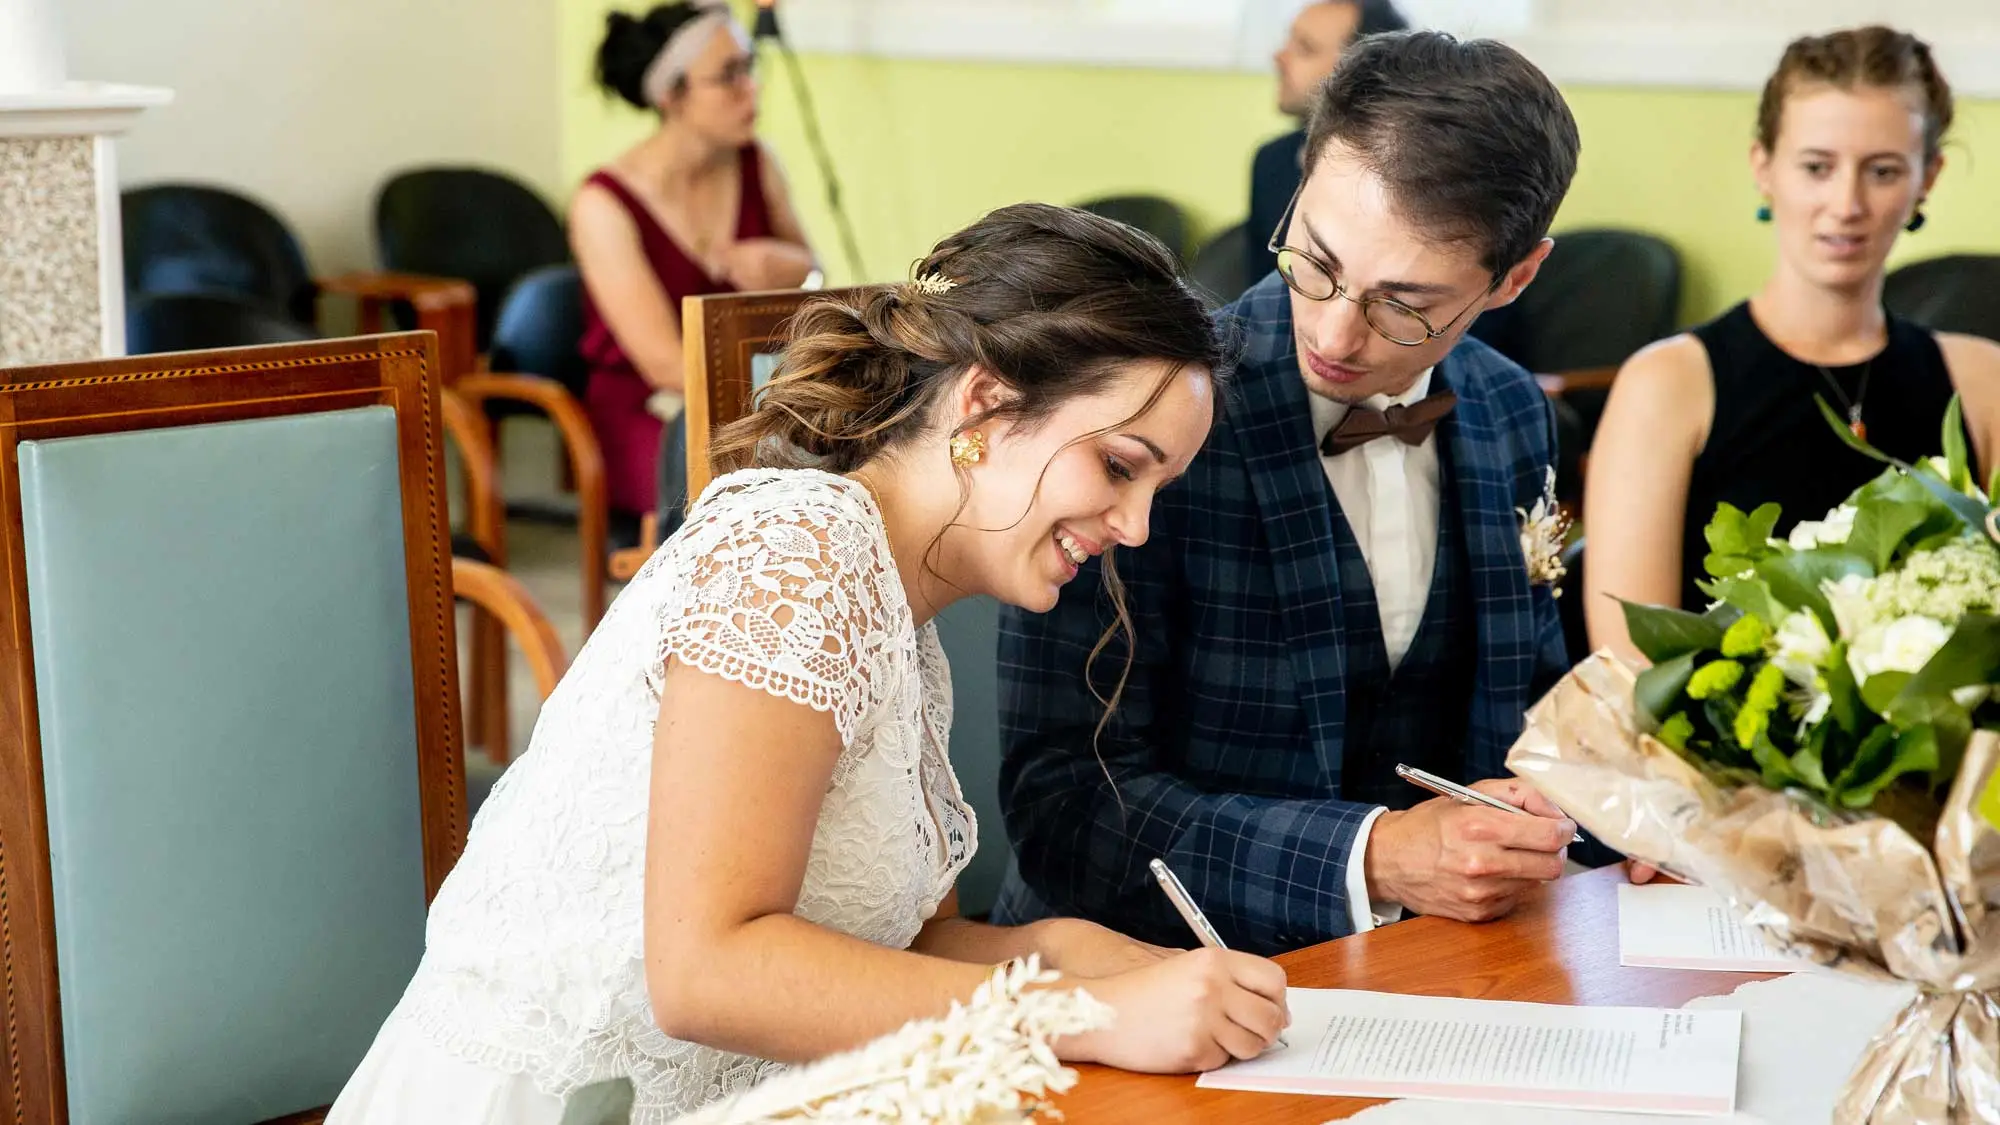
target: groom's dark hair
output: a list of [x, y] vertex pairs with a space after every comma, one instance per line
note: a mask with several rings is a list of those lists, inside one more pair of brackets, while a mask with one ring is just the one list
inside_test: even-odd
[[1317, 96], [1308, 130], [1304, 168], [1308, 178], [1331, 143], [1355, 154], [1383, 181], [1398, 212], [1436, 241], [1476, 245], [1483, 265], [1497, 275], [1524, 259], [1544, 237], [1574, 175], [1580, 146], [1577, 126], [1567, 105], [1549, 78], [1514, 49], [1490, 39], [1459, 40], [1446, 33], [1426, 30], [1366, 37], [1349, 48]]

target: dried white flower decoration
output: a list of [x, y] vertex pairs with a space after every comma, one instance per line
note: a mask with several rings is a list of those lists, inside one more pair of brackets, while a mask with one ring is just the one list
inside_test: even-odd
[[[1544, 495], [1536, 501], [1532, 510], [1515, 509], [1521, 521], [1521, 544], [1531, 583], [1556, 587], [1568, 571], [1561, 558], [1571, 521], [1561, 510], [1555, 498], [1555, 471], [1551, 467], [1547, 472]], [[1556, 598], [1562, 595], [1558, 587], [1553, 591]]]
[[1059, 979], [1058, 973], [1041, 971], [1037, 957], [1002, 965], [965, 1005], [955, 1003], [944, 1018], [914, 1022], [861, 1048], [787, 1073], [680, 1120], [676, 1125], [728, 1125], [801, 1120], [832, 1122], [915, 1122], [968, 1125], [1031, 1121], [1055, 1112], [1045, 1095], [1067, 1091], [1076, 1081], [1075, 1072], [1061, 1065], [1049, 1043], [1054, 1039], [1109, 1026], [1114, 1011], [1081, 990], [1030, 989]]
[[935, 296], [947, 293], [956, 287], [959, 283], [939, 272], [934, 271], [922, 275], [905, 284], [906, 289], [917, 294]]

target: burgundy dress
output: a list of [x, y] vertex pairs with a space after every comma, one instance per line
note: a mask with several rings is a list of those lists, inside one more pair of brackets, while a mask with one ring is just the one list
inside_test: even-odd
[[[611, 509], [635, 515], [654, 511], [657, 503], [657, 462], [660, 455], [663, 423], [645, 407], [652, 390], [635, 368], [601, 316], [586, 283], [584, 305], [585, 328], [579, 351], [590, 367], [584, 405], [602, 447]], [[613, 175], [600, 169], [585, 181], [607, 190], [630, 213], [639, 233], [644, 254], [665, 292], [677, 323], [684, 297], [736, 291], [732, 285], [711, 276], [656, 220], [647, 206]], [[774, 229], [762, 186], [760, 150], [754, 143], [740, 150], [741, 197], [735, 235], [737, 240], [771, 237]]]

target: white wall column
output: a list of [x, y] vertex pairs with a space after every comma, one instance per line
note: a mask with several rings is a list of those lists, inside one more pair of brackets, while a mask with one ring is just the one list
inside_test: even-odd
[[67, 80], [56, 0], [0, 0], [0, 367], [121, 355], [124, 351], [122, 252], [114, 140], [147, 108], [171, 101], [170, 90]]

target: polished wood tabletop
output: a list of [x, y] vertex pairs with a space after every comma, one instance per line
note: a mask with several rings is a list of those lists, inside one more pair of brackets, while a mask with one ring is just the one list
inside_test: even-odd
[[[1729, 993], [1745, 982], [1769, 978], [1752, 974], [1628, 968], [1618, 964], [1616, 888], [1624, 878], [1615, 866], [1553, 882], [1508, 919], [1477, 925], [1421, 917], [1282, 956], [1292, 987], [1345, 988], [1412, 994], [1583, 1005], [1678, 1007], [1697, 997]], [[1069, 1125], [1209, 1123], [1240, 1125], [1312, 1125], [1349, 1116], [1379, 1102], [1373, 1100], [1199, 1089], [1193, 1076], [1152, 1076], [1082, 1065], [1078, 1086], [1055, 1102]]]

